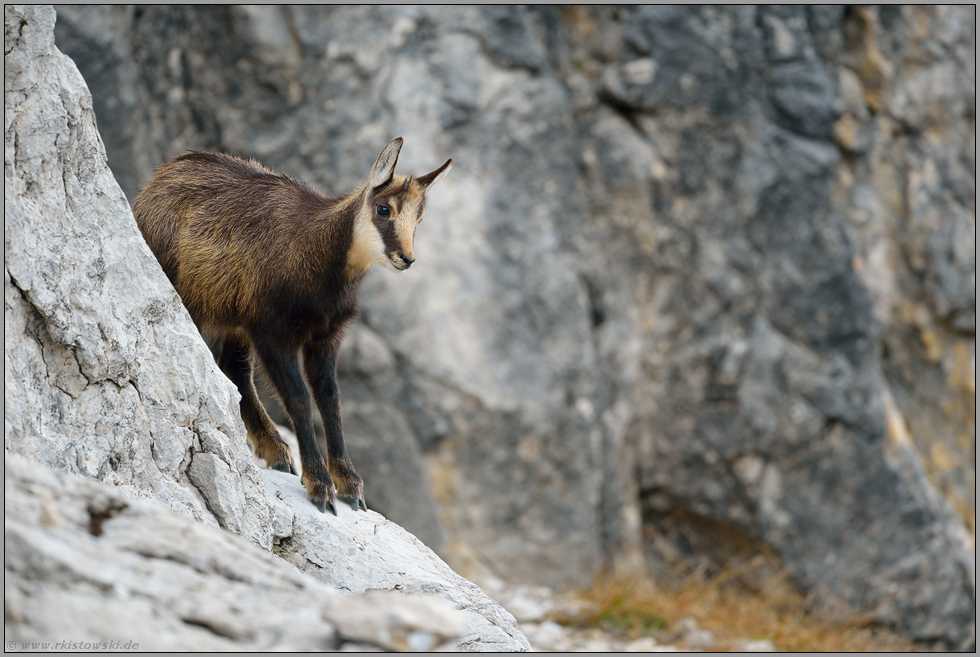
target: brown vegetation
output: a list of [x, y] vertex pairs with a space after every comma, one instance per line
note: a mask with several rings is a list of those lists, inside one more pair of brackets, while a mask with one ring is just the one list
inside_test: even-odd
[[729, 566], [712, 576], [705, 576], [697, 571], [681, 577], [672, 585], [656, 585], [651, 579], [608, 575], [600, 576], [581, 596], [587, 604], [584, 611], [577, 615], [566, 614], [555, 619], [562, 624], [580, 627], [593, 627], [622, 633], [633, 639], [651, 635], [664, 642], [677, 640], [676, 624], [683, 618], [693, 618], [698, 626], [711, 632], [716, 640], [712, 649], [721, 651], [742, 650], [746, 641], [768, 640], [780, 651], [846, 652], [851, 651], [910, 651], [917, 647], [910, 640], [876, 624], [868, 615], [855, 615], [843, 620], [833, 620], [827, 612], [813, 610], [807, 597], [784, 575], [770, 578], [762, 587], [748, 584], [747, 571], [760, 566], [754, 560], [740, 566]]

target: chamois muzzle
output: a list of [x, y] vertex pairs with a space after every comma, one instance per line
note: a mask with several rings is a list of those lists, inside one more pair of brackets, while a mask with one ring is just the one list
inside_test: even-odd
[[401, 271], [407, 270], [416, 259], [407, 256], [402, 253], [395, 253], [390, 260], [395, 267], [396, 268]]

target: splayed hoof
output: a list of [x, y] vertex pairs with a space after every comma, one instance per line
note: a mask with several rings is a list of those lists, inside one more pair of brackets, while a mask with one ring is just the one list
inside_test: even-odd
[[293, 458], [289, 447], [274, 429], [269, 433], [248, 434], [249, 443], [253, 445], [256, 456], [264, 460], [267, 466], [271, 469], [296, 475], [298, 473], [293, 463]]
[[326, 513], [327, 509], [335, 516], [337, 516], [337, 511], [333, 502], [329, 500], [320, 498], [320, 499], [311, 498], [311, 501], [314, 505], [321, 513]]
[[325, 513], [329, 509], [336, 517], [337, 511], [334, 505], [335, 495], [333, 483], [324, 468], [320, 477], [313, 476], [305, 467], [301, 480], [308, 493], [310, 500], [320, 511]]
[[278, 463], [270, 466], [272, 469], [286, 473], [294, 475], [298, 475], [296, 468], [290, 463]]
[[330, 471], [333, 481], [336, 485], [337, 497], [357, 512], [359, 510], [368, 511], [364, 498], [364, 492], [363, 480], [354, 470], [349, 459], [330, 459]]
[[361, 510], [366, 511], [368, 510], [366, 504], [363, 499], [349, 495], [342, 494], [338, 494], [337, 499], [345, 503], [355, 511]]

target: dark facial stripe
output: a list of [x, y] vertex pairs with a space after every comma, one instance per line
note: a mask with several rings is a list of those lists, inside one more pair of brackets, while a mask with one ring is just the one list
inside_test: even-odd
[[379, 217], [375, 214], [373, 220], [374, 224], [382, 238], [385, 248], [385, 253], [389, 256], [395, 251], [401, 250], [401, 245], [398, 239], [396, 228], [396, 222]]

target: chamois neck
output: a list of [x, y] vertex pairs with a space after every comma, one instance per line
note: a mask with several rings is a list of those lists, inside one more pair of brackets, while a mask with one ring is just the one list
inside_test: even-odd
[[350, 237], [346, 254], [344, 269], [344, 277], [352, 281], [359, 281], [367, 272], [384, 255], [384, 245], [382, 239], [372, 221], [372, 208], [366, 207], [365, 202], [367, 191], [367, 184], [343, 197], [351, 219]]

